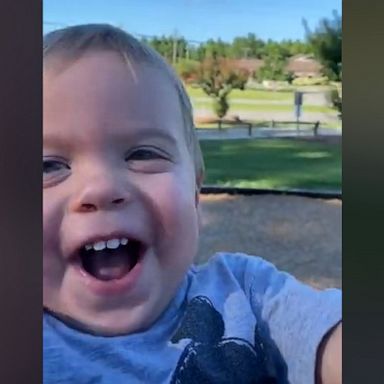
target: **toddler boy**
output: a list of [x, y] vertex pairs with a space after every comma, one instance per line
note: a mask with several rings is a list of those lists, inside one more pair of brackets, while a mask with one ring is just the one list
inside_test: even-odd
[[121, 30], [107, 25], [83, 25], [52, 32], [44, 40], [43, 95], [43, 174], [44, 240], [43, 244], [44, 338], [44, 383], [181, 383], [258, 383], [327, 384], [340, 383], [341, 335], [341, 293], [336, 290], [318, 291], [306, 286], [262, 259], [239, 254], [217, 254], [204, 266], [196, 267], [192, 265], [197, 249], [199, 229], [199, 192], [204, 173], [203, 160], [194, 129], [190, 102], [178, 78], [158, 54]]

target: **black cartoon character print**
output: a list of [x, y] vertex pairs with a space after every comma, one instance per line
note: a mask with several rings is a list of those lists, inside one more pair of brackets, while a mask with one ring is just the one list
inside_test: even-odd
[[204, 296], [199, 296], [192, 299], [188, 304], [185, 315], [179, 328], [170, 341], [176, 343], [183, 339], [192, 339], [181, 355], [171, 380], [171, 384], [274, 384], [283, 382], [277, 380], [274, 371], [268, 361], [265, 347], [256, 327], [255, 332], [255, 346], [242, 338], [224, 338], [225, 326], [221, 315], [213, 306], [210, 300]]

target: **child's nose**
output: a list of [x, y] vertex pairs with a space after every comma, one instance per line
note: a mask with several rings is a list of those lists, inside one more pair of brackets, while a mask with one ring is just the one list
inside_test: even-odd
[[104, 177], [99, 177], [86, 183], [73, 200], [71, 205], [72, 210], [78, 212], [89, 212], [101, 210], [111, 210], [120, 208], [130, 201], [130, 193], [122, 183], [109, 176]]

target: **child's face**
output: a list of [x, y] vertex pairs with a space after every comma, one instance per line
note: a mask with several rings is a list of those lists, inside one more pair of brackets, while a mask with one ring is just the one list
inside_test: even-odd
[[[67, 316], [94, 331], [108, 334], [127, 333], [145, 329], [160, 315], [172, 298], [196, 252], [198, 237], [198, 204], [195, 172], [185, 139], [181, 110], [176, 92], [171, 84], [156, 69], [144, 64], [135, 66], [136, 78], [128, 69], [127, 65], [114, 53], [100, 52], [89, 54], [62, 70], [49, 69], [44, 72], [43, 127], [44, 157], [44, 188], [43, 195], [44, 217], [44, 305], [56, 313]], [[111, 249], [98, 250], [106, 246]]]

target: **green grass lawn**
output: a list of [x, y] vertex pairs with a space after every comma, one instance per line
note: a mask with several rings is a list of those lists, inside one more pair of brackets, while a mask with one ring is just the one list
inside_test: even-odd
[[[264, 104], [242, 104], [231, 104], [228, 113], [234, 113], [243, 111], [268, 112], [288, 112], [292, 111], [293, 116], [294, 114], [294, 105]], [[302, 109], [303, 112], [336, 113], [336, 109], [324, 106], [310, 105], [304, 105]], [[195, 109], [212, 109], [212, 102], [197, 102], [192, 99], [192, 104]]]
[[[230, 93], [229, 100], [234, 99], [243, 99], [266, 100], [277, 100], [292, 101], [293, 104], [293, 92], [272, 91], [264, 90], [254, 90], [250, 89], [242, 90], [235, 89]], [[186, 87], [188, 95], [192, 98], [197, 97], [208, 97], [201, 88], [193, 88], [189, 86]]]
[[301, 188], [313, 190], [336, 189], [341, 189], [341, 146], [309, 141], [288, 139], [244, 139], [240, 140], [212, 140], [200, 141], [206, 165], [206, 175], [205, 184], [210, 185], [262, 188]]

